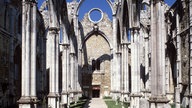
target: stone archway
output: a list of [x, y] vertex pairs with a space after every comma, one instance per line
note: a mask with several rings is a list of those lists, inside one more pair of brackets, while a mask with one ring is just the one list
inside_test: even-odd
[[[111, 56], [110, 47], [108, 43], [104, 37], [100, 35], [93, 34], [83, 43], [86, 45], [83, 45], [82, 52], [82, 58], [85, 58], [83, 57], [85, 54], [87, 58], [86, 59], [82, 59], [82, 69], [83, 77], [82, 82], [84, 95], [90, 98], [97, 98], [110, 95], [109, 94], [110, 88], [110, 75], [111, 71], [110, 69], [111, 61]], [[85, 49], [87, 50], [84, 50]]]

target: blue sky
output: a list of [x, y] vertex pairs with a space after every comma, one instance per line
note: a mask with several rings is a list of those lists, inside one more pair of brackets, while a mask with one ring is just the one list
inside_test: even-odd
[[[92, 8], [100, 8], [103, 12], [108, 14], [108, 15], [111, 20], [112, 14], [112, 12], [107, 2], [105, 1], [107, 0], [84, 0], [84, 3], [83, 1], [81, 8], [80, 6], [79, 15], [79, 20], [81, 20], [83, 18], [84, 14], [89, 12]], [[163, 0], [170, 6], [177, 0]], [[93, 20], [95, 20], [99, 19], [100, 15], [93, 14]], [[38, 8], [42, 3], [44, 1], [46, 0], [38, 0]], [[67, 2], [71, 2], [73, 0], [66, 0]]]

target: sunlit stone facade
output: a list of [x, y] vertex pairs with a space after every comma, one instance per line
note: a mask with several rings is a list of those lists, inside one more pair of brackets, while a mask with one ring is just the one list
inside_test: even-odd
[[[98, 8], [94, 8], [85, 14], [82, 20], [79, 20], [79, 12], [81, 4], [86, 1], [80, 0], [81, 1], [74, 0], [67, 2], [64, 0], [50, 0], [44, 1], [41, 7], [37, 7], [38, 0], [0, 0], [0, 11], [0, 108], [10, 108], [66, 108], [70, 102], [77, 102], [79, 97], [96, 98], [110, 97], [114, 100], [130, 103], [130, 108], [170, 108], [172, 105], [176, 107], [192, 108], [192, 76], [192, 51], [192, 0], [177, 0], [172, 6], [168, 6], [163, 0], [106, 0], [112, 12], [112, 18], [107, 14]], [[97, 20], [92, 19], [91, 13], [95, 11], [99, 13], [101, 17]]]

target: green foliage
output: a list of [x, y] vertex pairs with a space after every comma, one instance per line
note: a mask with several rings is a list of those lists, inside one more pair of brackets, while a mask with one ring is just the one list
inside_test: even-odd
[[87, 99], [82, 99], [80, 100], [76, 103], [74, 103], [74, 102], [70, 104], [70, 108], [83, 108], [87, 101]]
[[[176, 108], [175, 104], [170, 104], [171, 106], [171, 108]], [[180, 108], [184, 108], [181, 104]]]
[[175, 104], [171, 104], [171, 108], [175, 108]]
[[112, 100], [105, 100], [106, 105], [107, 103], [108, 108], [122, 108], [122, 104], [124, 107], [124, 108], [128, 108], [129, 104], [130, 103], [125, 103], [119, 102], [116, 106], [116, 102], [115, 101], [111, 99]]
[[105, 96], [105, 97], [102, 98], [104, 99], [111, 99], [113, 98], [109, 96]]

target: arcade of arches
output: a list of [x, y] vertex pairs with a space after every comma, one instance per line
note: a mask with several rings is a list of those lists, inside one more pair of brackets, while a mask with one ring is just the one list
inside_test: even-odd
[[[82, 4], [86, 0], [73, 0], [69, 3], [64, 0], [45, 0], [39, 9], [37, 7], [38, 0], [1, 0], [0, 3], [1, 8], [0, 13], [0, 108], [66, 108], [69, 102], [77, 102], [80, 97], [95, 98], [112, 97], [112, 99], [130, 103], [130, 108], [171, 108], [171, 104], [178, 108], [182, 107], [187, 108], [192, 108], [192, 0], [178, 0], [170, 7], [162, 0], [106, 0], [111, 10], [112, 15], [108, 15], [99, 8], [93, 8], [85, 14], [81, 21], [79, 18], [79, 14]], [[95, 13], [99, 14], [99, 18], [94, 17]]]

